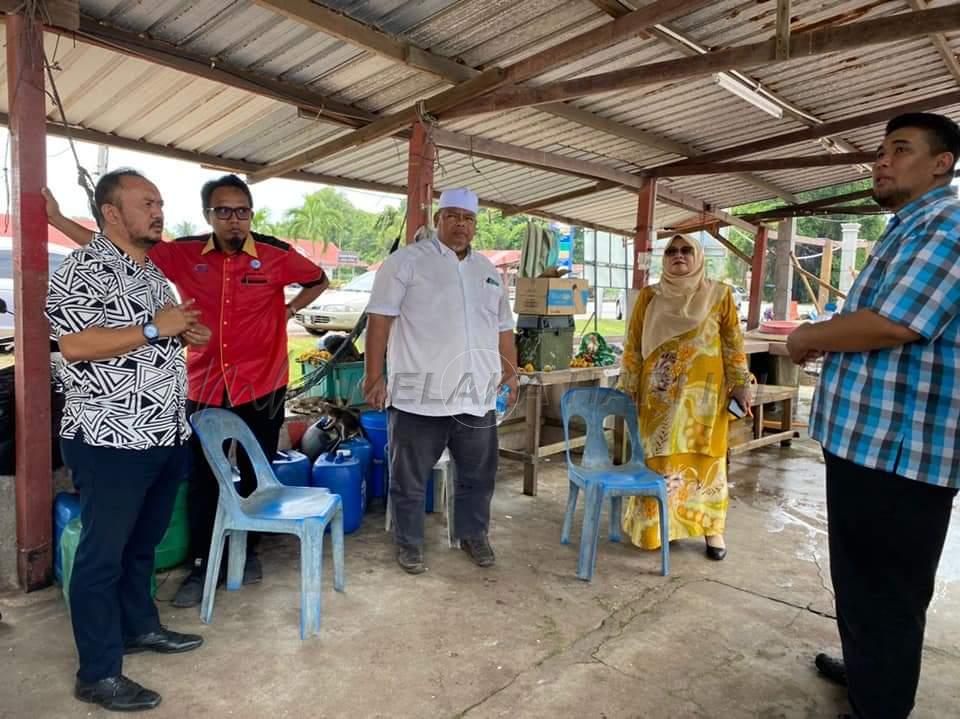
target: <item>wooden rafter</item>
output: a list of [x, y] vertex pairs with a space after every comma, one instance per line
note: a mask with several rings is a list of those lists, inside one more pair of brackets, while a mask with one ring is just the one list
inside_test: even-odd
[[[940, 55], [946, 67], [956, 82], [960, 83], [960, 63], [954, 53], [946, 36], [941, 33], [935, 33], [930, 35], [930, 40]], [[929, 4], [928, 0], [908, 0], [909, 5], [915, 10], [923, 10], [928, 8]]]
[[[68, 130], [58, 123], [48, 122], [46, 126], [47, 135], [59, 137], [70, 137], [76, 140], [116, 147], [198, 164], [205, 168], [238, 173], [250, 173], [260, 169], [263, 165], [138, 141], [90, 129], [73, 127]], [[283, 178], [405, 196], [408, 191], [405, 186], [319, 173], [297, 171], [286, 174]], [[592, 223], [547, 211], [533, 210], [522, 213], [529, 215], [566, 224], [580, 226], [628, 236], [633, 230]], [[512, 204], [481, 199], [479, 204], [506, 213], [518, 214]], [[9, 115], [0, 112], [0, 126], [9, 126]]]
[[488, 90], [503, 84], [506, 73], [500, 68], [494, 67], [466, 81], [392, 115], [383, 116], [363, 127], [312, 148], [299, 152], [293, 156], [269, 165], [249, 175], [249, 180], [255, 183], [293, 171], [348, 149], [359, 147], [392, 134], [403, 128], [411, 125], [424, 115], [435, 115], [447, 107], [453, 106], [462, 101], [479, 96]]
[[[530, 87], [502, 89], [466, 106], [462, 106], [448, 112], [447, 116], [458, 116], [504, 110], [632, 89], [648, 85], [679, 81], [734, 69], [740, 66], [770, 66], [785, 62], [776, 58], [776, 38], [767, 41], [737, 46], [692, 57], [649, 64]], [[960, 29], [960, 4], [920, 11], [908, 12], [880, 18], [796, 33], [792, 36], [790, 60], [813, 57], [911, 38], [937, 32]]]
[[874, 153], [845, 153], [814, 156], [771, 158], [773, 159], [726, 162], [693, 162], [648, 170], [641, 174], [672, 177], [693, 175], [724, 174], [743, 172], [774, 171], [793, 169], [850, 165], [872, 162], [875, 158]]
[[585, 197], [617, 187], [615, 183], [607, 181], [602, 181], [588, 187], [570, 191], [544, 198], [519, 206], [513, 211], [504, 214], [507, 216], [524, 213], [528, 211]]
[[777, 218], [779, 212], [788, 212], [796, 210], [807, 210], [833, 206], [840, 203], [872, 197], [872, 188], [819, 199], [813, 201], [780, 207], [739, 216], [749, 221], [762, 220], [769, 218]]
[[681, 167], [687, 164], [706, 162], [717, 162], [779, 148], [796, 143], [819, 138], [884, 122], [900, 114], [910, 112], [921, 112], [960, 103], [960, 91], [952, 91], [920, 100], [804, 129], [786, 133], [716, 151], [706, 153], [693, 160], [684, 160], [657, 168], [663, 172], [669, 167]]
[[776, 43], [775, 55], [778, 60], [784, 61], [790, 59], [791, 27], [791, 0], [777, 0], [776, 34], [775, 37]]
[[[439, 115], [449, 108], [464, 105], [478, 96], [497, 88], [523, 82], [559, 65], [570, 62], [590, 52], [605, 48], [636, 35], [655, 24], [686, 13], [707, 4], [710, 0], [658, 0], [652, 4], [616, 20], [533, 54], [504, 69], [492, 68], [453, 87], [388, 117], [382, 117], [370, 126], [312, 148], [307, 149], [273, 164], [250, 176], [251, 181], [256, 182], [297, 169], [349, 148], [362, 146], [414, 121], [424, 110], [432, 115]], [[331, 22], [330, 11], [307, 0], [256, 0], [260, 5], [320, 29]], [[359, 27], [364, 29], [365, 39], [370, 37], [370, 28], [333, 13], [341, 21], [350, 20], [349, 30], [339, 32], [347, 40]]]
[[[301, 107], [321, 119], [349, 127], [360, 127], [377, 118], [373, 113], [332, 99], [318, 92], [306, 89], [301, 85], [274, 80], [263, 75], [236, 68], [228, 68], [215, 62], [213, 58], [137, 33], [121, 30], [84, 15], [80, 20], [80, 28], [73, 34], [78, 38], [93, 45], [134, 57], [274, 100]], [[55, 32], [69, 28], [51, 25], [50, 30]]]
[[[354, 45], [448, 81], [458, 83], [479, 74], [479, 70], [459, 63], [449, 58], [435, 54], [341, 14], [311, 2], [272, 0], [256, 0], [261, 6], [273, 10], [314, 29], [339, 38]], [[538, 110], [559, 118], [646, 146], [685, 157], [694, 157], [701, 153], [696, 148], [626, 124], [616, 122], [568, 103], [550, 103], [538, 106]], [[737, 176], [742, 180], [787, 201], [796, 201], [796, 196], [774, 183], [745, 173]], [[619, 10], [614, 17], [618, 20], [634, 12], [618, 4]], [[673, 13], [683, 12], [679, 5], [668, 9]], [[613, 16], [612, 8], [602, 8]], [[629, 21], [636, 23], [637, 15]], [[620, 37], [623, 31], [612, 36]], [[635, 31], [628, 25], [629, 32]], [[643, 22], [649, 22], [649, 15]]]

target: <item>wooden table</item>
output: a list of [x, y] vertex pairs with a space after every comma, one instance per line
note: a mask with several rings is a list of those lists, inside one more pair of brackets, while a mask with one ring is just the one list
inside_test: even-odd
[[[500, 456], [524, 462], [524, 476], [523, 493], [530, 496], [536, 496], [539, 466], [544, 458], [565, 452], [566, 444], [562, 441], [541, 445], [541, 436], [545, 422], [544, 411], [544, 400], [548, 389], [581, 386], [614, 387], [621, 371], [619, 366], [603, 367], [575, 368], [546, 372], [524, 373], [529, 381], [521, 387], [521, 395], [518, 401], [523, 402], [525, 407], [525, 418], [508, 420], [500, 428], [509, 430], [511, 426], [525, 424], [525, 441], [523, 450], [499, 449]], [[625, 444], [622, 422], [613, 428], [615, 457], [622, 458]], [[585, 436], [571, 437], [570, 448], [584, 447]]]
[[[754, 414], [752, 421], [752, 438], [748, 441], [734, 445], [728, 446], [728, 458], [755, 449], [777, 443], [784, 447], [789, 447], [794, 436], [793, 423], [793, 403], [797, 400], [798, 392], [797, 387], [772, 385], [755, 385], [755, 395], [751, 404]], [[779, 403], [781, 408], [780, 432], [764, 435], [764, 406], [773, 403]]]

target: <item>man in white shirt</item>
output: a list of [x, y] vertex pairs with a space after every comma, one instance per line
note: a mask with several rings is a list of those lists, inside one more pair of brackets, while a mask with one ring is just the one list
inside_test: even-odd
[[[495, 267], [487, 258], [471, 250], [479, 201], [472, 191], [462, 188], [443, 192], [434, 218], [438, 235], [406, 246], [391, 255], [378, 271], [368, 308], [364, 390], [367, 403], [374, 408], [389, 407], [388, 434], [391, 487], [398, 564], [411, 575], [424, 572], [423, 553], [425, 489], [433, 467], [448, 446], [458, 471], [454, 512], [455, 532], [468, 556], [480, 567], [493, 566], [495, 558], [487, 537], [498, 455], [495, 405], [500, 386], [510, 387], [509, 404], [515, 403], [518, 392], [513, 318], [506, 290]], [[385, 361], [391, 375], [385, 377]]]

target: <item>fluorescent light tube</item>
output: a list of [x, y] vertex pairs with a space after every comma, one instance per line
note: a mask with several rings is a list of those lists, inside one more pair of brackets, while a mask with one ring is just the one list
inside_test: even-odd
[[714, 75], [715, 82], [722, 88], [735, 95], [768, 114], [778, 119], [783, 118], [783, 108], [779, 105], [763, 96], [725, 73], [719, 73]]

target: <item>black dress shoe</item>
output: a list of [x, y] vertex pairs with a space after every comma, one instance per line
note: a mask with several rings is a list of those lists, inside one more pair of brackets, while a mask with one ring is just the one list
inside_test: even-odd
[[398, 563], [408, 574], [419, 574], [425, 572], [425, 567], [423, 561], [423, 552], [419, 547], [402, 546], [398, 549], [396, 557]]
[[716, 561], [722, 561], [727, 556], [727, 552], [726, 548], [720, 547], [715, 547], [707, 545], [706, 550], [706, 554], [709, 559]]
[[177, 608], [187, 608], [197, 606], [201, 603], [205, 578], [205, 572], [195, 568], [184, 580], [178, 589], [172, 602], [172, 605]]
[[842, 686], [847, 686], [847, 677], [844, 662], [825, 653], [818, 653], [815, 658], [815, 665], [819, 673], [826, 679]]
[[157, 707], [161, 701], [160, 695], [145, 688], [123, 675], [119, 675], [88, 683], [77, 680], [75, 687], [75, 696], [78, 700], [99, 705], [108, 711], [124, 711], [128, 712], [148, 710]]
[[495, 557], [494, 552], [485, 534], [475, 539], [461, 539], [461, 547], [475, 564], [481, 567], [489, 567], [495, 565]]
[[200, 647], [203, 643], [203, 638], [197, 635], [178, 633], [162, 627], [158, 631], [149, 633], [130, 639], [125, 643], [124, 654], [133, 654], [148, 651], [169, 654], [187, 652]]
[[256, 584], [262, 581], [263, 574], [261, 562], [256, 554], [248, 550], [245, 562], [242, 583], [244, 585]]

